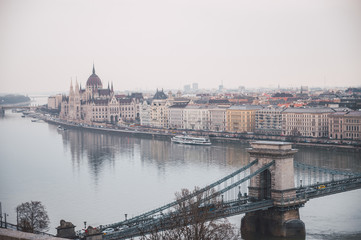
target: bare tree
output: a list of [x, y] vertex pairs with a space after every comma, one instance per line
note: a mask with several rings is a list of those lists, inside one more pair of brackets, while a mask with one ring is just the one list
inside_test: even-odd
[[50, 222], [46, 211], [45, 208], [40, 201], [33, 201], [29, 202], [23, 203], [16, 207], [17, 216], [18, 220], [18, 224], [22, 229], [22, 230], [27, 232], [46, 231], [48, 230], [48, 226]]
[[185, 201], [180, 200], [196, 192], [200, 189], [196, 187], [193, 192], [187, 189], [183, 189], [175, 194], [178, 204], [174, 207], [173, 211], [169, 212], [161, 223], [155, 227], [151, 233], [141, 237], [142, 240], [166, 240], [170, 239], [175, 240], [181, 240], [185, 239], [190, 240], [216, 240], [220, 239], [229, 240], [238, 239], [239, 235], [235, 233], [235, 229], [233, 225], [229, 223], [226, 218], [217, 219], [214, 212], [222, 208], [222, 203], [218, 197], [212, 197], [204, 202], [203, 200], [209, 196], [215, 196], [214, 190], [207, 191], [202, 193], [196, 194], [196, 196]]

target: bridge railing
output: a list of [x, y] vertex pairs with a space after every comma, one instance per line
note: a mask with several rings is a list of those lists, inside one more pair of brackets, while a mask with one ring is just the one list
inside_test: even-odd
[[357, 173], [349, 171], [343, 171], [314, 166], [294, 161], [295, 173], [295, 185], [298, 187], [303, 187], [312, 186], [319, 183], [319, 182], [336, 181], [357, 176], [361, 176], [361, 173]]
[[298, 188], [298, 190], [297, 190], [299, 194], [305, 194], [308, 199], [310, 199], [324, 196], [343, 192], [361, 188], [361, 176], [354, 176], [356, 177], [351, 177], [344, 179], [333, 181], [329, 181], [320, 183], [305, 187]]

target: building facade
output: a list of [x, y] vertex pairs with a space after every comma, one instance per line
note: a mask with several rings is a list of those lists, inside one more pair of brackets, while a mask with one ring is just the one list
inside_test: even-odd
[[257, 111], [263, 108], [261, 107], [263, 106], [251, 105], [234, 105], [227, 109], [227, 131], [232, 132], [242, 133], [243, 132], [254, 132], [255, 128], [255, 116]]
[[142, 93], [133, 93], [130, 95], [126, 96], [116, 95], [116, 97], [119, 103], [120, 109], [120, 117], [123, 122], [132, 122], [137, 121], [137, 123], [140, 119], [140, 105], [141, 105], [143, 101], [143, 97]]
[[343, 139], [343, 123], [345, 112], [334, 112], [336, 113], [331, 113], [328, 118], [329, 136], [329, 138], [334, 139]]
[[335, 110], [328, 108], [288, 108], [282, 112], [282, 134], [288, 136], [318, 137], [328, 137], [328, 117], [330, 114], [335, 112]]
[[90, 124], [103, 123], [110, 123], [117, 124], [120, 118], [120, 108], [119, 103], [114, 94], [113, 87], [114, 86], [103, 89], [103, 85], [102, 82], [95, 72], [95, 67], [93, 66], [92, 74], [87, 80], [85, 89], [80, 88], [77, 81], [74, 88], [72, 83], [71, 83], [68, 97], [63, 97], [61, 104], [60, 118], [67, 120]]
[[185, 129], [184, 128], [183, 111], [186, 106], [187, 105], [173, 105], [168, 108], [168, 114], [169, 128], [181, 129]]
[[183, 125], [185, 129], [200, 130], [209, 130], [210, 128], [210, 113], [208, 107], [209, 106], [199, 105], [187, 105], [183, 110]]
[[142, 105], [140, 107], [140, 114], [141, 120], [140, 118], [141, 125], [159, 128], [168, 128], [168, 108], [170, 105], [169, 99], [162, 89], [160, 92], [157, 88], [156, 93], [151, 100], [147, 101], [143, 101]]
[[270, 106], [271, 107], [266, 107], [257, 111], [255, 117], [255, 133], [270, 135], [281, 135], [282, 133], [282, 113], [285, 109], [285, 108]]
[[336, 112], [329, 115], [328, 123], [329, 125], [329, 138], [333, 139], [346, 140], [361, 140], [361, 111], [349, 111], [345, 112]]
[[150, 107], [151, 101], [144, 100], [142, 104], [140, 104], [140, 125], [145, 126], [151, 126], [151, 122], [150, 113], [151, 109]]
[[48, 97], [48, 109], [55, 110], [60, 110], [61, 108], [61, 103], [63, 99], [63, 98], [62, 94], [56, 94], [58, 95]]
[[213, 131], [222, 132], [226, 131], [227, 129], [227, 109], [228, 107], [217, 106], [215, 107], [210, 107], [209, 110], [209, 115], [210, 119], [209, 130]]
[[346, 114], [345, 113], [344, 119], [344, 123], [343, 130], [345, 139], [356, 140], [361, 140], [361, 111], [353, 111]]

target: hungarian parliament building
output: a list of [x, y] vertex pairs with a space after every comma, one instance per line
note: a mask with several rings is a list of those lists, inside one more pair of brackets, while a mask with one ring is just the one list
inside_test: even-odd
[[95, 123], [118, 123], [121, 119], [125, 121], [131, 121], [139, 119], [139, 105], [142, 101], [143, 97], [141, 93], [134, 93], [130, 96], [118, 95], [114, 94], [113, 84], [104, 89], [101, 79], [96, 75], [94, 65], [93, 68], [92, 74], [88, 79], [86, 83], [85, 89], [80, 88], [77, 81], [74, 87], [71, 82], [69, 93], [69, 96], [63, 96], [53, 99], [60, 104], [60, 118], [66, 120], [90, 124]]

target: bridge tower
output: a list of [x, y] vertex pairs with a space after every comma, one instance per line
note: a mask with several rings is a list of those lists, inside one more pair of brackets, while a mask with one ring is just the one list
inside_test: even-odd
[[296, 192], [294, 182], [294, 154], [298, 151], [292, 148], [291, 143], [283, 142], [261, 141], [251, 143], [252, 148], [248, 149], [250, 156], [250, 161], [258, 159], [258, 163], [252, 166], [250, 170], [251, 174], [261, 167], [274, 161], [273, 165], [250, 180], [249, 193], [250, 200], [259, 201], [265, 199], [270, 199], [274, 201], [274, 207], [265, 210], [261, 210], [254, 212], [247, 213], [242, 219], [241, 227], [242, 237], [247, 239], [247, 236], [253, 236], [256, 234], [263, 234], [268, 236], [281, 237], [295, 237], [305, 239], [305, 227], [299, 216], [299, 208], [305, 202], [296, 198]]

